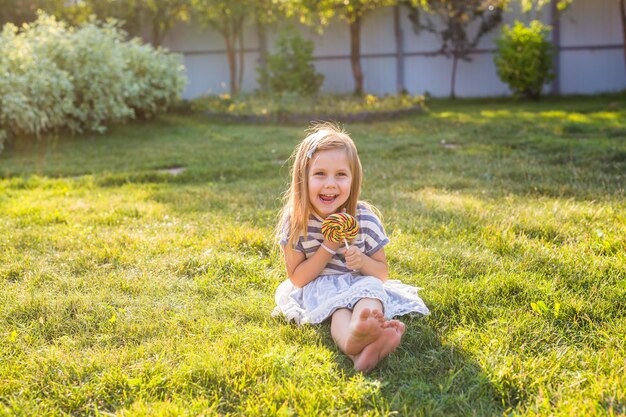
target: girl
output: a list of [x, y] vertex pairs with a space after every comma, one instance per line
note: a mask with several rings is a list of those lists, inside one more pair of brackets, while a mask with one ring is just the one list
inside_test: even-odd
[[[417, 294], [417, 288], [388, 280], [388, 267], [383, 247], [389, 242], [379, 219], [371, 206], [358, 200], [362, 181], [362, 167], [353, 141], [346, 133], [335, 125], [325, 123], [314, 126], [311, 132], [295, 150], [291, 184], [286, 196], [278, 227], [278, 237], [283, 252], [288, 278], [277, 288], [274, 315], [281, 314], [299, 324], [309, 323], [318, 324], [331, 317], [331, 336], [340, 349], [353, 360], [356, 371], [368, 372], [398, 346], [405, 329], [404, 324], [391, 317], [414, 312], [428, 314], [427, 308]], [[347, 250], [342, 244], [325, 240], [321, 232], [322, 222], [329, 214], [345, 212], [354, 216], [359, 224], [359, 233]]]

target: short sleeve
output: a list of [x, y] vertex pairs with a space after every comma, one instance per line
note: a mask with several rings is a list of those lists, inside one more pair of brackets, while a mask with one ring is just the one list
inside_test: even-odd
[[[283, 224], [281, 229], [282, 229], [280, 237], [279, 243], [281, 246], [285, 246], [288, 244], [289, 238], [290, 226], [290, 222], [288, 218]], [[302, 245], [301, 239], [298, 239], [295, 245], [292, 249], [299, 252], [304, 252], [305, 250], [303, 246]]]
[[357, 218], [363, 239], [364, 243], [364, 253], [369, 256], [375, 253], [389, 243], [389, 240], [385, 233], [383, 225], [378, 216], [365, 206], [360, 205], [357, 214]]

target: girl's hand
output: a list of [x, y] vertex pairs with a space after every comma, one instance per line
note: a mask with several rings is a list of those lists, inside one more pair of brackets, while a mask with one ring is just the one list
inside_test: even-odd
[[344, 255], [347, 267], [354, 271], [360, 271], [363, 266], [364, 254], [355, 246], [351, 246], [345, 253]]

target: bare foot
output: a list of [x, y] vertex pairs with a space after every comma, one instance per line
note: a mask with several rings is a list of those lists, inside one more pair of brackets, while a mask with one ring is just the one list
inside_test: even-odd
[[349, 355], [355, 355], [359, 353], [368, 345], [378, 339], [384, 329], [383, 327], [385, 322], [383, 313], [376, 309], [372, 310], [365, 308], [361, 312], [357, 320], [353, 320], [350, 324], [349, 329], [349, 334], [345, 342], [344, 352]]
[[369, 372], [384, 358], [397, 348], [400, 343], [402, 336], [405, 331], [405, 325], [401, 322], [394, 319], [384, 323], [385, 327], [381, 333], [379, 338], [364, 348], [361, 353], [353, 357], [354, 364], [356, 370], [365, 373]]
[[405, 325], [401, 322], [397, 320], [388, 320], [383, 323], [383, 327], [385, 328], [390, 327], [399, 328], [397, 327], [402, 327], [402, 334], [404, 331]]

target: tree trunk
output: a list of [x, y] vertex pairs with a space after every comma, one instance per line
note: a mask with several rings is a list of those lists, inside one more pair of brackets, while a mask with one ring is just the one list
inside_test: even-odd
[[558, 0], [552, 0], [551, 9], [552, 43], [555, 50], [552, 62], [554, 74], [554, 78], [552, 82], [551, 91], [553, 95], [560, 95], [560, 21], [560, 17], [558, 9]]
[[[620, 12], [622, 25], [623, 43], [624, 42], [623, 48], [624, 50], [624, 54], [625, 66], [626, 64], [626, 1], [624, 0], [620, 0], [619, 4], [620, 8]], [[625, 67], [626, 70], [626, 66]]]
[[400, 95], [406, 92], [405, 84], [404, 67], [404, 46], [402, 29], [401, 24], [400, 5], [396, 5], [394, 8], [394, 26], [396, 45], [396, 59], [397, 93]]
[[360, 29], [361, 17], [357, 16], [350, 22], [350, 29], [351, 55], [351, 64], [355, 84], [354, 95], [363, 95], [363, 74], [360, 62]]
[[239, 18], [235, 27], [236, 35], [239, 41], [239, 69], [238, 67], [239, 72], [237, 84], [237, 92], [241, 91], [243, 81], [244, 65], [244, 51], [243, 28], [243, 18], [240, 19]]
[[156, 48], [157, 47], [161, 45], [161, 36], [160, 23], [156, 17], [152, 23], [152, 29], [151, 42], [152, 46]]
[[455, 89], [455, 84], [457, 68], [458, 60], [458, 51], [454, 51], [453, 56], [453, 64], [451, 77], [450, 94], [450, 98], [454, 99], [456, 98]]
[[[267, 59], [268, 53], [267, 40], [267, 36], [265, 26], [257, 16], [257, 34], [259, 54], [258, 62], [258, 66], [261, 74], [267, 74]], [[262, 75], [259, 79], [261, 92], [266, 93], [268, 90], [268, 81], [266, 76]]]
[[237, 66], [235, 46], [235, 38], [234, 40], [228, 23], [224, 23], [221, 31], [224, 38], [227, 52], [227, 57], [229, 66], [230, 84], [230, 91], [231, 95], [235, 95], [238, 93], [237, 82]]

